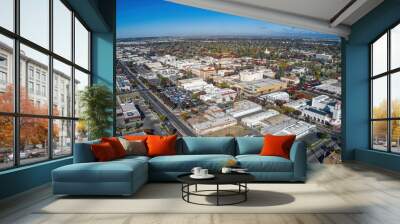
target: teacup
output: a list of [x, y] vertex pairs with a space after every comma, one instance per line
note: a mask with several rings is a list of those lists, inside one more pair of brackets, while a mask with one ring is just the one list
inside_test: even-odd
[[193, 168], [192, 168], [191, 172], [195, 175], [200, 176], [198, 175], [202, 175], [201, 174], [202, 167], [195, 167]]

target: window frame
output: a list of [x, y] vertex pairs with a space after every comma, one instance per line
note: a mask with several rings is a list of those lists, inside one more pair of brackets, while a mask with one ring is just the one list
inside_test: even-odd
[[[14, 87], [13, 112], [0, 112], [0, 116], [10, 116], [13, 120], [13, 166], [0, 168], [0, 172], [21, 167], [45, 162], [51, 160], [56, 159], [56, 160], [72, 156], [73, 155], [75, 139], [75, 124], [79, 117], [74, 117], [75, 111], [73, 106], [70, 116], [57, 116], [53, 115], [53, 59], [57, 60], [71, 67], [71, 79], [72, 105], [75, 103], [75, 90], [74, 86], [75, 78], [75, 68], [89, 76], [89, 81], [88, 85], [92, 86], [92, 73], [91, 69], [92, 61], [91, 53], [92, 45], [91, 41], [92, 35], [92, 31], [85, 22], [73, 8], [64, 0], [58, 0], [71, 11], [71, 58], [68, 59], [54, 52], [53, 37], [53, 23], [54, 19], [53, 14], [53, 0], [48, 0], [49, 4], [49, 48], [47, 49], [39, 45], [20, 35], [20, 0], [13, 0], [14, 19], [14, 30], [12, 31], [0, 26], [0, 34], [11, 39], [14, 45], [12, 57], [13, 57], [13, 63], [11, 69], [14, 81]], [[48, 113], [45, 115], [20, 113], [20, 104], [20, 47], [21, 43], [22, 44], [48, 56], [49, 61], [48, 66], [48, 82], [47, 86], [48, 96]], [[48, 125], [48, 134], [47, 139], [48, 143], [48, 157], [40, 161], [31, 163], [21, 164], [20, 157], [20, 119], [25, 117], [32, 118], [43, 118], [47, 119]], [[66, 120], [71, 121], [72, 136], [71, 143], [71, 153], [68, 155], [58, 156], [54, 158], [53, 151], [53, 122], [57, 120]], [[81, 23], [88, 32], [89, 36], [88, 43], [88, 59], [89, 65], [87, 70], [75, 63], [75, 18]], [[28, 81], [30, 74], [27, 72], [26, 76]], [[36, 71], [34, 69], [34, 80]]]
[[[394, 75], [400, 72], [400, 67], [391, 69], [391, 30], [396, 27], [400, 25], [400, 21], [396, 22], [387, 28], [380, 34], [368, 44], [369, 50], [369, 149], [375, 151], [384, 152], [394, 154], [400, 154], [400, 152], [396, 152], [392, 151], [392, 121], [400, 121], [400, 117], [392, 117], [392, 113], [391, 84], [392, 75]], [[373, 81], [382, 77], [386, 77], [387, 93], [387, 104], [386, 106], [387, 114], [386, 118], [373, 118]], [[386, 34], [387, 36], [387, 64], [387, 68], [385, 72], [379, 74], [373, 75], [373, 44]], [[377, 121], [387, 121], [387, 130], [386, 149], [385, 151], [374, 148], [373, 123]]]

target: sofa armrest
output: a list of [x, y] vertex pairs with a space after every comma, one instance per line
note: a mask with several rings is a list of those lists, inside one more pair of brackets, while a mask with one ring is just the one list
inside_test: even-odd
[[306, 180], [307, 168], [307, 157], [306, 146], [304, 142], [302, 141], [295, 141], [292, 146], [291, 148], [290, 155], [290, 160], [294, 163], [293, 166], [294, 166], [293, 177], [295, 181], [304, 181]]
[[97, 141], [94, 141], [79, 143], [74, 144], [73, 163], [78, 163], [95, 162], [96, 160], [91, 150], [91, 145], [99, 143], [101, 141], [95, 140]]

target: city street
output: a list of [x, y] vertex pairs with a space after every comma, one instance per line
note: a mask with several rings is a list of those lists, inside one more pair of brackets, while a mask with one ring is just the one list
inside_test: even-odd
[[196, 136], [196, 134], [185, 124], [178, 118], [176, 116], [171, 109], [170, 109], [157, 97], [138, 79], [137, 75], [133, 74], [130, 70], [125, 64], [121, 63], [120, 64], [123, 68], [125, 73], [130, 75], [135, 81], [138, 85], [139, 92], [143, 98], [149, 102], [155, 111], [166, 116], [170, 122], [174, 125], [179, 133], [183, 136]]

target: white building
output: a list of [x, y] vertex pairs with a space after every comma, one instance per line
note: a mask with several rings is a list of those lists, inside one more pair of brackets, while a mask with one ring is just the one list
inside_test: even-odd
[[220, 69], [222, 70], [218, 70], [217, 75], [220, 76], [226, 76], [234, 74], [234, 70], [230, 69]]
[[225, 115], [224, 116], [220, 116], [212, 118], [209, 120], [197, 123], [195, 123], [191, 125], [193, 129], [196, 133], [198, 135], [202, 135], [220, 130], [233, 126], [237, 124], [237, 120], [231, 116]]
[[276, 133], [273, 134], [276, 135], [296, 135], [296, 138], [300, 138], [303, 137], [316, 130], [316, 126], [303, 121], [297, 121], [297, 122], [287, 127]]
[[211, 101], [217, 103], [224, 103], [234, 101], [237, 95], [237, 92], [231, 89], [226, 88], [222, 89], [216, 87], [212, 88], [206, 89], [207, 93], [203, 95], [200, 96], [200, 100], [207, 102]]
[[262, 71], [250, 70], [243, 70], [245, 71], [241, 71], [239, 77], [240, 75], [240, 81], [245, 82], [253, 81], [258, 80], [262, 80], [264, 75]]
[[125, 75], [116, 75], [116, 85], [117, 89], [121, 92], [128, 92], [132, 90], [132, 87], [129, 80], [127, 79]]
[[178, 85], [182, 87], [184, 89], [188, 91], [202, 91], [206, 89], [208, 87], [212, 86], [212, 84], [209, 84], [202, 79], [200, 78], [192, 78], [188, 79], [178, 80]]
[[273, 102], [278, 101], [289, 102], [290, 98], [289, 99], [289, 94], [287, 92], [279, 91], [277, 92], [275, 92], [259, 96], [258, 98], [261, 100], [262, 100], [273, 103]]
[[299, 77], [298, 77], [295, 75], [291, 75], [289, 76], [281, 77], [280, 80], [287, 83], [288, 84], [296, 85], [300, 83], [300, 81]]
[[139, 112], [136, 107], [134, 103], [121, 103], [120, 105], [123, 115], [124, 118], [126, 122], [131, 122], [129, 121], [140, 119], [141, 117]]
[[316, 126], [303, 121], [300, 121], [287, 116], [282, 114], [280, 114], [262, 122], [263, 127], [261, 131], [262, 134], [285, 135], [291, 134], [296, 135], [297, 138], [302, 137], [316, 130]]
[[302, 75], [306, 74], [308, 69], [304, 67], [295, 67], [297, 68], [293, 68], [291, 71], [292, 74], [301, 75]]
[[285, 107], [288, 107], [296, 110], [300, 110], [302, 108], [306, 107], [308, 102], [308, 100], [303, 98], [304, 99], [300, 99], [288, 102], [289, 103], [284, 104]]
[[220, 130], [236, 125], [237, 123], [236, 119], [233, 118], [229, 116], [225, 116], [227, 117], [218, 118], [200, 123], [194, 124], [192, 126], [197, 135], [203, 135], [208, 133], [213, 132]]
[[149, 63], [145, 63], [145, 64], [149, 69], [154, 70], [159, 70], [164, 68], [162, 64], [159, 62], [147, 62]]
[[331, 122], [330, 114], [322, 110], [311, 107], [310, 107], [302, 110], [301, 109], [302, 115], [303, 117], [308, 118], [313, 121], [318, 122], [323, 124], [327, 124]]
[[327, 61], [331, 61], [332, 59], [332, 55], [322, 54], [315, 54], [315, 58], [319, 60]]
[[322, 84], [315, 87], [318, 90], [326, 92], [333, 94], [339, 95], [340, 97], [341, 93], [341, 84], [337, 81], [339, 80], [331, 79], [323, 82]]
[[169, 65], [175, 67], [177, 66], [176, 59], [176, 57], [174, 56], [169, 55], [165, 55], [161, 57], [157, 60], [160, 62], [164, 64]]
[[[68, 72], [70, 69], [66, 72], [60, 67], [60, 63], [54, 63], [53, 74], [51, 77], [53, 78], [53, 88], [51, 94], [49, 94], [49, 84], [50, 78], [49, 74], [48, 61], [44, 64], [27, 54], [21, 47], [20, 62], [20, 89], [21, 93], [26, 93], [27, 98], [32, 104], [34, 108], [48, 109], [50, 97], [53, 97], [53, 114], [62, 117], [72, 117], [72, 84], [73, 86], [72, 75]], [[13, 49], [5, 43], [0, 42], [0, 96], [10, 90], [9, 87], [13, 87], [14, 83], [13, 64], [14, 64]], [[71, 139], [71, 131], [69, 133], [71, 122], [65, 120], [54, 121], [60, 128], [58, 135], [58, 143], [72, 140]], [[84, 80], [75, 80], [76, 95], [78, 95], [80, 90], [89, 83]], [[81, 107], [77, 106], [74, 114], [79, 117]], [[75, 104], [79, 106], [79, 97], [76, 97]], [[24, 110], [24, 102], [21, 102], [21, 110]]]
[[241, 119], [241, 122], [245, 125], [251, 128], [253, 128], [260, 125], [260, 122], [271, 117], [275, 116], [279, 114], [279, 112], [271, 109], [270, 110], [264, 111]]
[[323, 110], [324, 110], [328, 107], [334, 107], [335, 103], [336, 105], [336, 100], [332, 99], [325, 95], [322, 95], [312, 98], [312, 102], [311, 106], [318, 109]]
[[234, 117], [235, 118], [242, 117], [249, 114], [257, 112], [262, 110], [262, 106], [253, 102], [247, 100], [243, 100], [234, 103], [233, 108], [226, 110], [226, 113]]
[[276, 73], [270, 69], [265, 69], [261, 71], [264, 73], [264, 77], [266, 77], [274, 79], [276, 75]]

